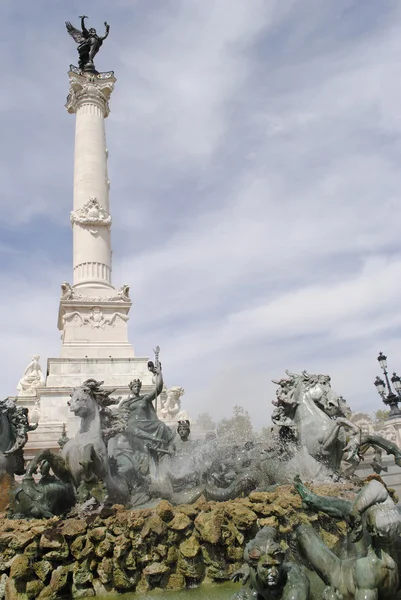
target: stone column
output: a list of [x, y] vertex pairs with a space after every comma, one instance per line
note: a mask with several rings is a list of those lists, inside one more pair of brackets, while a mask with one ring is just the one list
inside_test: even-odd
[[109, 113], [109, 98], [114, 88], [115, 78], [113, 72], [94, 74], [85, 73], [71, 66], [69, 73], [69, 93], [66, 105], [68, 112], [76, 115], [74, 166], [74, 186], [73, 209], [70, 217], [73, 230], [73, 287], [85, 293], [85, 289], [94, 289], [102, 295], [102, 288], [105, 294], [110, 293], [111, 283], [111, 240], [110, 236], [111, 218], [109, 211], [109, 183], [107, 169], [107, 153], [104, 122]]
[[401, 417], [397, 416], [399, 417], [393, 417], [385, 421], [385, 426], [390, 427], [390, 426], [394, 429], [396, 437], [395, 443], [401, 448]]
[[[109, 115], [109, 99], [116, 81], [113, 72], [103, 73], [85, 73], [71, 65], [69, 73], [70, 88], [66, 106], [68, 112], [76, 115], [75, 149], [74, 156], [74, 187], [73, 210], [70, 218], [73, 230], [73, 285], [63, 282], [59, 310], [58, 327], [62, 333], [62, 359], [86, 359], [85, 368], [92, 367], [91, 359], [124, 358], [131, 360], [134, 356], [134, 351], [128, 339], [128, 315], [131, 305], [128, 285], [118, 290], [113, 287], [111, 280], [111, 217], [109, 211], [109, 184], [107, 170], [107, 151], [105, 138], [104, 119]], [[60, 375], [57, 364], [53, 363], [56, 378]], [[69, 374], [72, 365], [67, 365], [66, 369]], [[80, 363], [73, 367], [81, 369]]]

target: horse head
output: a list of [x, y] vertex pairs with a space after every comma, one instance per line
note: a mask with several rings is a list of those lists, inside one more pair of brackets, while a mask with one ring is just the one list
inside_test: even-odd
[[118, 403], [120, 399], [114, 399], [109, 396], [116, 390], [106, 390], [102, 388], [104, 382], [93, 379], [88, 379], [82, 385], [75, 388], [70, 396], [70, 400], [68, 404], [72, 413], [81, 418], [81, 431], [83, 426], [85, 430], [88, 426], [93, 427], [98, 426], [102, 429], [107, 429], [108, 425], [110, 409], [109, 407]]
[[83, 419], [93, 417], [98, 411], [98, 406], [95, 393], [103, 382], [98, 382], [93, 379], [87, 379], [82, 385], [75, 388], [70, 396], [70, 400], [68, 403], [71, 412], [72, 412], [77, 416]]
[[309, 397], [316, 405], [323, 412], [330, 418], [339, 417], [348, 417], [351, 411], [347, 403], [343, 397], [336, 394], [331, 387], [331, 378], [327, 375], [310, 375], [304, 370], [302, 374], [305, 387], [305, 391]]

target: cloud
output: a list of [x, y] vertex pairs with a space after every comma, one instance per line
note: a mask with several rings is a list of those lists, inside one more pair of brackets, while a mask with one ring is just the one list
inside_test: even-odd
[[281, 2], [215, 0], [214, 4], [171, 0], [164, 3], [115, 1], [111, 15], [108, 2], [61, 5], [55, 2], [50, 11], [40, 2], [24, 10], [10, 2], [4, 6], [5, 91], [0, 99], [0, 119], [8, 143], [1, 148], [2, 211], [0, 320], [2, 325], [4, 395], [12, 393], [32, 352], [57, 357], [61, 344], [56, 324], [60, 282], [71, 277], [71, 233], [68, 216], [72, 206], [72, 183], [74, 119], [63, 108], [68, 86], [66, 71], [76, 57], [74, 45], [63, 30], [63, 22], [84, 9], [96, 26], [109, 19], [112, 31], [97, 58], [100, 69], [114, 68], [118, 80], [106, 122], [113, 221], [114, 282], [130, 284], [133, 303], [129, 331], [138, 355], [146, 355], [160, 342], [167, 384], [185, 386], [184, 404], [192, 416], [207, 409], [219, 418], [228, 414], [235, 403], [247, 407], [258, 424], [267, 424], [275, 388], [270, 379], [283, 375], [284, 369], [331, 373], [334, 388], [358, 409], [373, 410], [382, 407], [372, 384], [377, 371], [375, 356], [381, 348], [397, 368], [401, 326], [398, 307], [401, 254], [399, 244], [400, 85], [398, 76], [401, 47], [399, 5], [380, 6], [345, 0], [322, 3], [312, 0]]

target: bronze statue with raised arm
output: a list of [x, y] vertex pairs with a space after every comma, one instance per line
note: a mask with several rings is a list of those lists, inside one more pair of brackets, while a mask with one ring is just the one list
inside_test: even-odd
[[78, 45], [79, 63], [79, 68], [84, 71], [96, 73], [94, 62], [94, 57], [98, 52], [103, 42], [107, 37], [109, 33], [110, 27], [107, 22], [104, 23], [106, 30], [104, 36], [99, 36], [94, 28], [87, 29], [85, 25], [85, 20], [87, 16], [84, 15], [79, 17], [81, 20], [81, 31], [73, 26], [70, 22], [66, 22], [67, 31]]

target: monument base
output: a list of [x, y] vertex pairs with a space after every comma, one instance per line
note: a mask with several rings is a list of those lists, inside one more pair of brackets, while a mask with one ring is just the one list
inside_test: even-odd
[[72, 414], [69, 409], [68, 402], [75, 387], [82, 385], [85, 380], [92, 379], [103, 381], [105, 389], [114, 390], [113, 397], [127, 397], [129, 393], [129, 383], [134, 379], [141, 379], [143, 393], [150, 392], [154, 387], [152, 373], [147, 369], [148, 358], [49, 358], [47, 364], [47, 374], [45, 386], [36, 387], [36, 396], [18, 396], [13, 399], [21, 406], [28, 408], [31, 414], [36, 407], [39, 411], [39, 425], [37, 429], [29, 433], [29, 439], [25, 447], [25, 457], [28, 461], [40, 450], [46, 448], [54, 450], [59, 450], [58, 441], [62, 434], [64, 424], [68, 438], [73, 437], [78, 429], [80, 419]]

